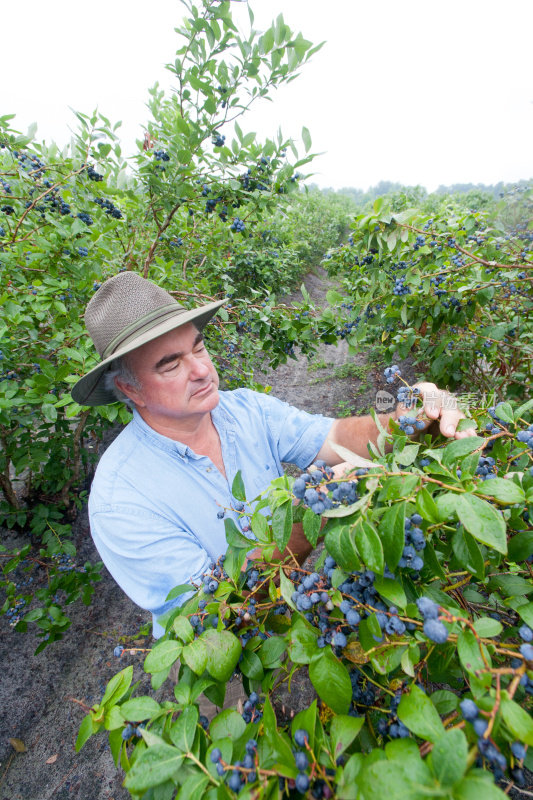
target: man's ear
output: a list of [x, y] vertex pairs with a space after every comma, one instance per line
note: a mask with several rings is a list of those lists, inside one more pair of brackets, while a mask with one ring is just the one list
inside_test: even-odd
[[140, 390], [134, 387], [130, 384], [121, 380], [117, 376], [114, 379], [115, 384], [120, 391], [137, 406], [142, 407], [145, 405], [142, 399]]

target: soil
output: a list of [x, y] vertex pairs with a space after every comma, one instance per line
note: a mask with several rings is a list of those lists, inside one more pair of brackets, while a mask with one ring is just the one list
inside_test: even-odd
[[[113, 656], [113, 648], [120, 642], [135, 647], [149, 647], [151, 637], [138, 635], [141, 626], [149, 622], [150, 615], [137, 607], [127, 598], [104, 569], [90, 607], [75, 603], [68, 612], [72, 623], [63, 640], [48, 647], [36, 656], [32, 655], [40, 640], [31, 632], [20, 634], [11, 629], [6, 616], [0, 617], [2, 678], [0, 689], [0, 800], [127, 800], [129, 794], [122, 786], [123, 774], [114, 767], [105, 733], [91, 738], [79, 754], [75, 754], [74, 745], [80, 723], [85, 713], [81, 703], [89, 706], [100, 700], [107, 682], [121, 668], [134, 664], [134, 680], [141, 680], [140, 693], [149, 693], [149, 681], [142, 670], [143, 653], [124, 654], [120, 661]], [[313, 358], [300, 357], [257, 379], [272, 386], [272, 394], [310, 412], [336, 416], [367, 412], [379, 390], [386, 388], [380, 363], [363, 353], [349, 357], [346, 342], [336, 346], [322, 346]], [[86, 561], [95, 562], [99, 559], [90, 537], [87, 513], [85, 508], [74, 523], [74, 541], [77, 549], [76, 564], [81, 567]], [[303, 675], [292, 687], [292, 694], [279, 695], [276, 705], [282, 715], [308, 705], [314, 695]], [[317, 306], [323, 305], [330, 285], [322, 271], [307, 275], [306, 287]], [[171, 699], [171, 688], [167, 682], [156, 695], [157, 699]], [[412, 366], [402, 363], [402, 372], [410, 381], [415, 378]], [[16, 537], [4, 532], [3, 544], [17, 546]]]

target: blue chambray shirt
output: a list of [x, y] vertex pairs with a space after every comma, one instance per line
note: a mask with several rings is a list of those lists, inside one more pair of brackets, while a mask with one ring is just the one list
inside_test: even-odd
[[[91, 532], [96, 546], [107, 568], [119, 585], [136, 604], [152, 612], [154, 637], [160, 636], [164, 631], [157, 618], [186, 599], [187, 594], [165, 603], [168, 592], [177, 585], [198, 581], [211, 563], [227, 550], [224, 520], [216, 518], [218, 510], [236, 505], [230, 489], [237, 471], [241, 470], [248, 498], [252, 499], [266, 489], [272, 479], [283, 474], [282, 461], [295, 464], [303, 469], [313, 461], [328, 435], [333, 419], [309, 414], [273, 397], [246, 389], [220, 392], [220, 402], [210, 415], [219, 434], [227, 479], [222, 475], [208, 457], [196, 454], [187, 446], [157, 433], [134, 410], [134, 418], [119, 435], [102, 456], [92, 485], [89, 502]], [[235, 512], [226, 511], [242, 528], [248, 523]]]

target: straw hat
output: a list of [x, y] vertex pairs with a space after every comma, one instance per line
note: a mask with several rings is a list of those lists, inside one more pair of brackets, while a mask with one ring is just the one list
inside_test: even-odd
[[200, 331], [225, 301], [221, 300], [193, 309], [185, 309], [165, 290], [134, 272], [126, 271], [118, 274], [104, 282], [87, 305], [85, 316], [85, 323], [102, 361], [75, 384], [71, 392], [72, 396], [80, 405], [93, 406], [116, 402], [116, 396], [105, 388], [105, 373], [110, 364], [116, 359], [173, 329], [193, 321]]

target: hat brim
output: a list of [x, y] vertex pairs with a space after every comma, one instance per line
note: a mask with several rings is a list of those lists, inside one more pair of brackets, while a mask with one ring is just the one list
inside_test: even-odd
[[144, 332], [126, 345], [118, 348], [114, 353], [103, 360], [76, 382], [71, 391], [71, 395], [76, 402], [83, 406], [95, 406], [118, 402], [116, 395], [105, 387], [105, 373], [112, 362], [147, 343], [172, 330], [188, 323], [193, 322], [200, 331], [226, 301], [220, 300], [192, 310], [183, 309], [180, 305], [176, 307], [176, 314], [169, 317], [149, 330]]

